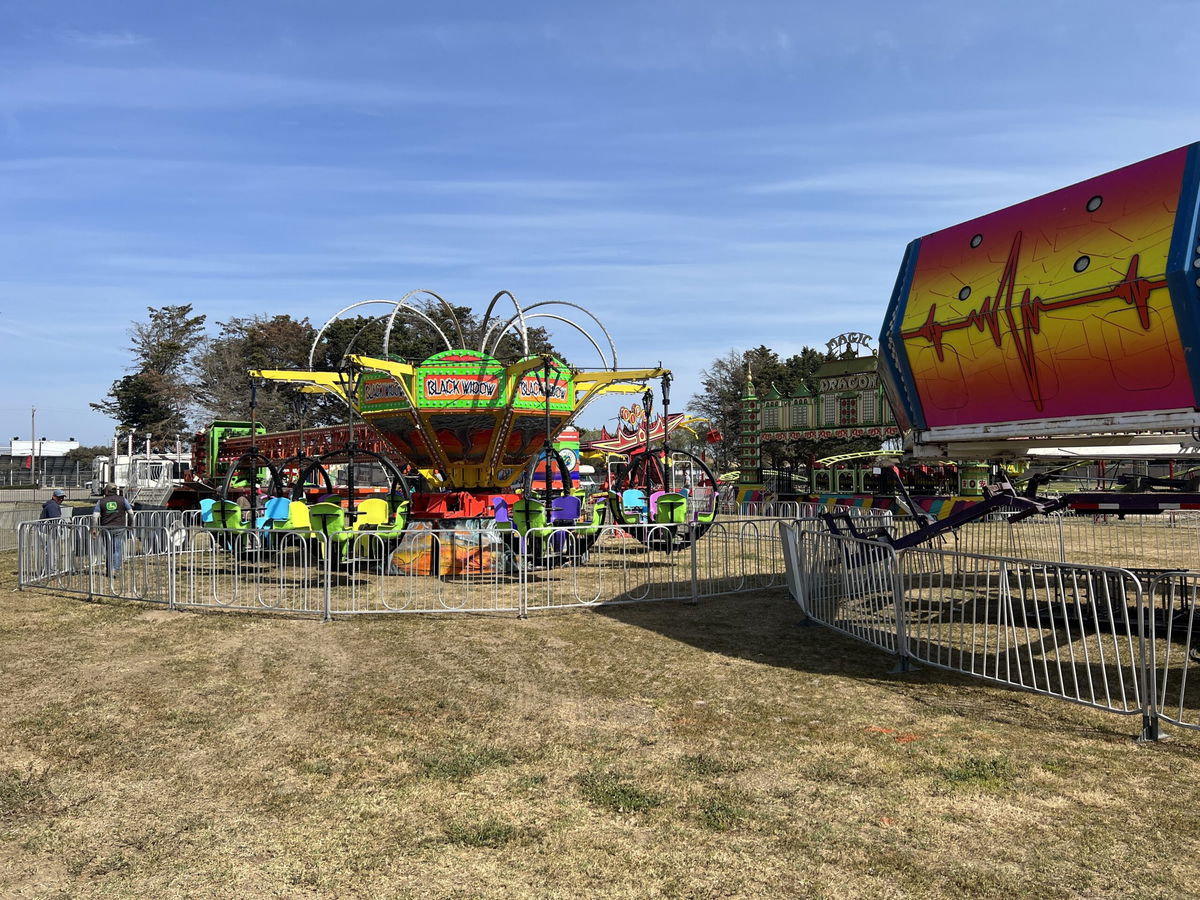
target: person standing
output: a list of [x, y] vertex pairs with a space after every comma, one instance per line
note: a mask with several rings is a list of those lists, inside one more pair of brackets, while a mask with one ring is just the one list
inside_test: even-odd
[[64, 532], [57, 528], [53, 527], [61, 523], [62, 511], [62, 504], [67, 496], [62, 489], [55, 489], [51, 497], [43, 505], [39, 520], [50, 520], [49, 527], [41, 529], [41, 538], [44, 543], [44, 559], [45, 571], [47, 575], [54, 574], [57, 568], [57, 562], [60, 555], [60, 545], [64, 538]]
[[52, 497], [43, 504], [40, 519], [57, 519], [62, 517], [62, 504], [65, 500], [66, 496], [65, 492], [61, 489], [54, 489]]
[[91, 533], [93, 539], [98, 538], [103, 528], [106, 566], [106, 573], [111, 576], [120, 572], [123, 560], [123, 547], [126, 533], [133, 510], [127, 499], [119, 495], [117, 488], [113, 483], [105, 486], [103, 495], [97, 502], [93, 510], [93, 522]]

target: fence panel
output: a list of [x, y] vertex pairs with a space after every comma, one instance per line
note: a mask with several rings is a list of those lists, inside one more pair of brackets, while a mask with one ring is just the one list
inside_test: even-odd
[[521, 612], [522, 573], [510, 555], [500, 533], [491, 528], [465, 526], [455, 529], [411, 528], [398, 538], [365, 531], [340, 533], [331, 538], [334, 550], [331, 572], [331, 614], [450, 612]]
[[35, 502], [19, 502], [5, 501], [0, 504], [0, 551], [7, 551], [17, 549], [19, 545], [18, 540], [18, 527], [21, 523], [38, 519], [41, 511], [41, 503]]
[[277, 612], [300, 614], [326, 614], [329, 583], [327, 542], [301, 533], [274, 533], [264, 538], [253, 532], [211, 529], [192, 526], [188, 531], [182, 546], [172, 553], [174, 593], [174, 606], [181, 607]]
[[800, 546], [796, 558], [802, 561], [803, 569], [799, 577], [803, 599], [802, 607], [809, 616], [834, 629], [894, 654], [900, 653], [896, 596], [896, 560], [894, 551], [887, 545], [812, 530], [799, 532]]
[[1150, 642], [1151, 665], [1155, 676], [1155, 707], [1159, 718], [1185, 728], [1200, 729], [1200, 680], [1193, 672], [1200, 663], [1200, 623], [1197, 619], [1197, 604], [1200, 599], [1200, 573], [1194, 572], [1163, 573], [1155, 579], [1147, 592], [1151, 633], [1153, 638]]
[[[596, 605], [602, 603], [626, 603], [692, 597], [691, 549], [668, 528], [660, 526], [622, 528], [614, 525], [606, 525], [601, 528], [585, 557], [566, 565], [546, 566], [524, 565], [527, 606], [529, 611]], [[587, 529], [572, 528], [558, 531], [585, 544]]]
[[997, 557], [973, 556], [936, 550], [912, 549], [900, 555], [907, 651], [913, 659], [943, 668], [1123, 714], [1144, 712], [1145, 653], [1142, 638], [1143, 593], [1137, 577], [1123, 569]]
[[19, 525], [18, 570], [19, 584], [26, 586], [35, 584], [63, 592], [117, 597], [169, 604], [171, 597], [170, 546], [157, 526], [135, 526], [124, 528], [94, 528], [87, 518], [37, 520]]

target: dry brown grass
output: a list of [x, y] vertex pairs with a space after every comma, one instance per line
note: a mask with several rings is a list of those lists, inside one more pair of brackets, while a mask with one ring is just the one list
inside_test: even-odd
[[0, 554], [0, 895], [22, 897], [743, 897], [1180, 896], [1196, 894], [1200, 866], [1192, 850], [1200, 760], [1200, 734], [1149, 747], [1130, 740], [1139, 723], [1049, 699], [993, 688], [933, 670], [890, 677], [889, 658], [822, 628], [799, 628], [799, 611], [782, 590], [692, 604], [674, 602], [533, 616], [421, 616], [334, 622], [224, 614], [175, 613], [122, 601], [91, 602], [15, 589], [14, 554]]

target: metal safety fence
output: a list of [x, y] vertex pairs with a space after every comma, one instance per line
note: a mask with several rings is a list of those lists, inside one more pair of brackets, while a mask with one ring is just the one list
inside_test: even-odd
[[[965, 528], [941, 544], [897, 552], [884, 543], [821, 532], [809, 522], [781, 523], [788, 587], [807, 617], [896, 656], [899, 669], [919, 663], [1127, 716], [1141, 717], [1141, 737], [1157, 738], [1160, 722], [1200, 729], [1200, 678], [1192, 672], [1200, 663], [1200, 623], [1195, 612], [1200, 595], [1200, 573], [1170, 568], [1175, 554], [1193, 546], [1197, 530], [1170, 540], [1179, 525], [1132, 522], [1105, 554], [1110, 565], [995, 553], [998, 548], [1041, 547], [1049, 556], [1094, 555], [1098, 530], [1110, 526], [1082, 518], [1014, 524], [994, 523]], [[1136, 560], [1156, 562], [1154, 567], [1118, 567], [1110, 564], [1119, 557], [1114, 547]], [[989, 547], [993, 553], [968, 552], [961, 547]]]
[[217, 609], [341, 617], [366, 614], [453, 612], [527, 614], [535, 611], [731, 594], [785, 584], [777, 519], [722, 520], [707, 528], [697, 525], [587, 528], [580, 526], [540, 529], [524, 538], [489, 524], [467, 523], [455, 529], [434, 529], [415, 523], [399, 535], [351, 530], [320, 534], [308, 531], [216, 529], [204, 526], [194, 513], [160, 510], [136, 513], [130, 528], [96, 529], [90, 519], [31, 521], [19, 525], [18, 567], [20, 587], [152, 601], [173, 608]]

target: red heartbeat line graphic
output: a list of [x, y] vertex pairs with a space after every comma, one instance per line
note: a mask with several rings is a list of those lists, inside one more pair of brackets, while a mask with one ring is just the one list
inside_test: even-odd
[[970, 312], [962, 321], [946, 324], [936, 321], [936, 304], [931, 305], [926, 321], [918, 328], [901, 334], [901, 339], [924, 338], [934, 346], [939, 362], [944, 361], [944, 337], [947, 333], [973, 327], [982, 332], [987, 328], [995, 346], [1000, 349], [1003, 337], [1001, 315], [1017, 342], [1017, 351], [1023, 374], [1035, 407], [1040, 411], [1044, 408], [1037, 362], [1033, 345], [1033, 336], [1040, 333], [1042, 314], [1104, 300], [1120, 299], [1137, 310], [1139, 322], [1143, 330], [1150, 330], [1149, 297], [1152, 291], [1166, 286], [1166, 279], [1149, 279], [1138, 276], [1139, 255], [1132, 255], [1124, 278], [1112, 286], [1094, 293], [1050, 302], [1031, 295], [1030, 289], [1026, 287], [1014, 309], [1014, 295], [1022, 237], [1019, 231], [1015, 236], [994, 297], [987, 297], [979, 308]]

